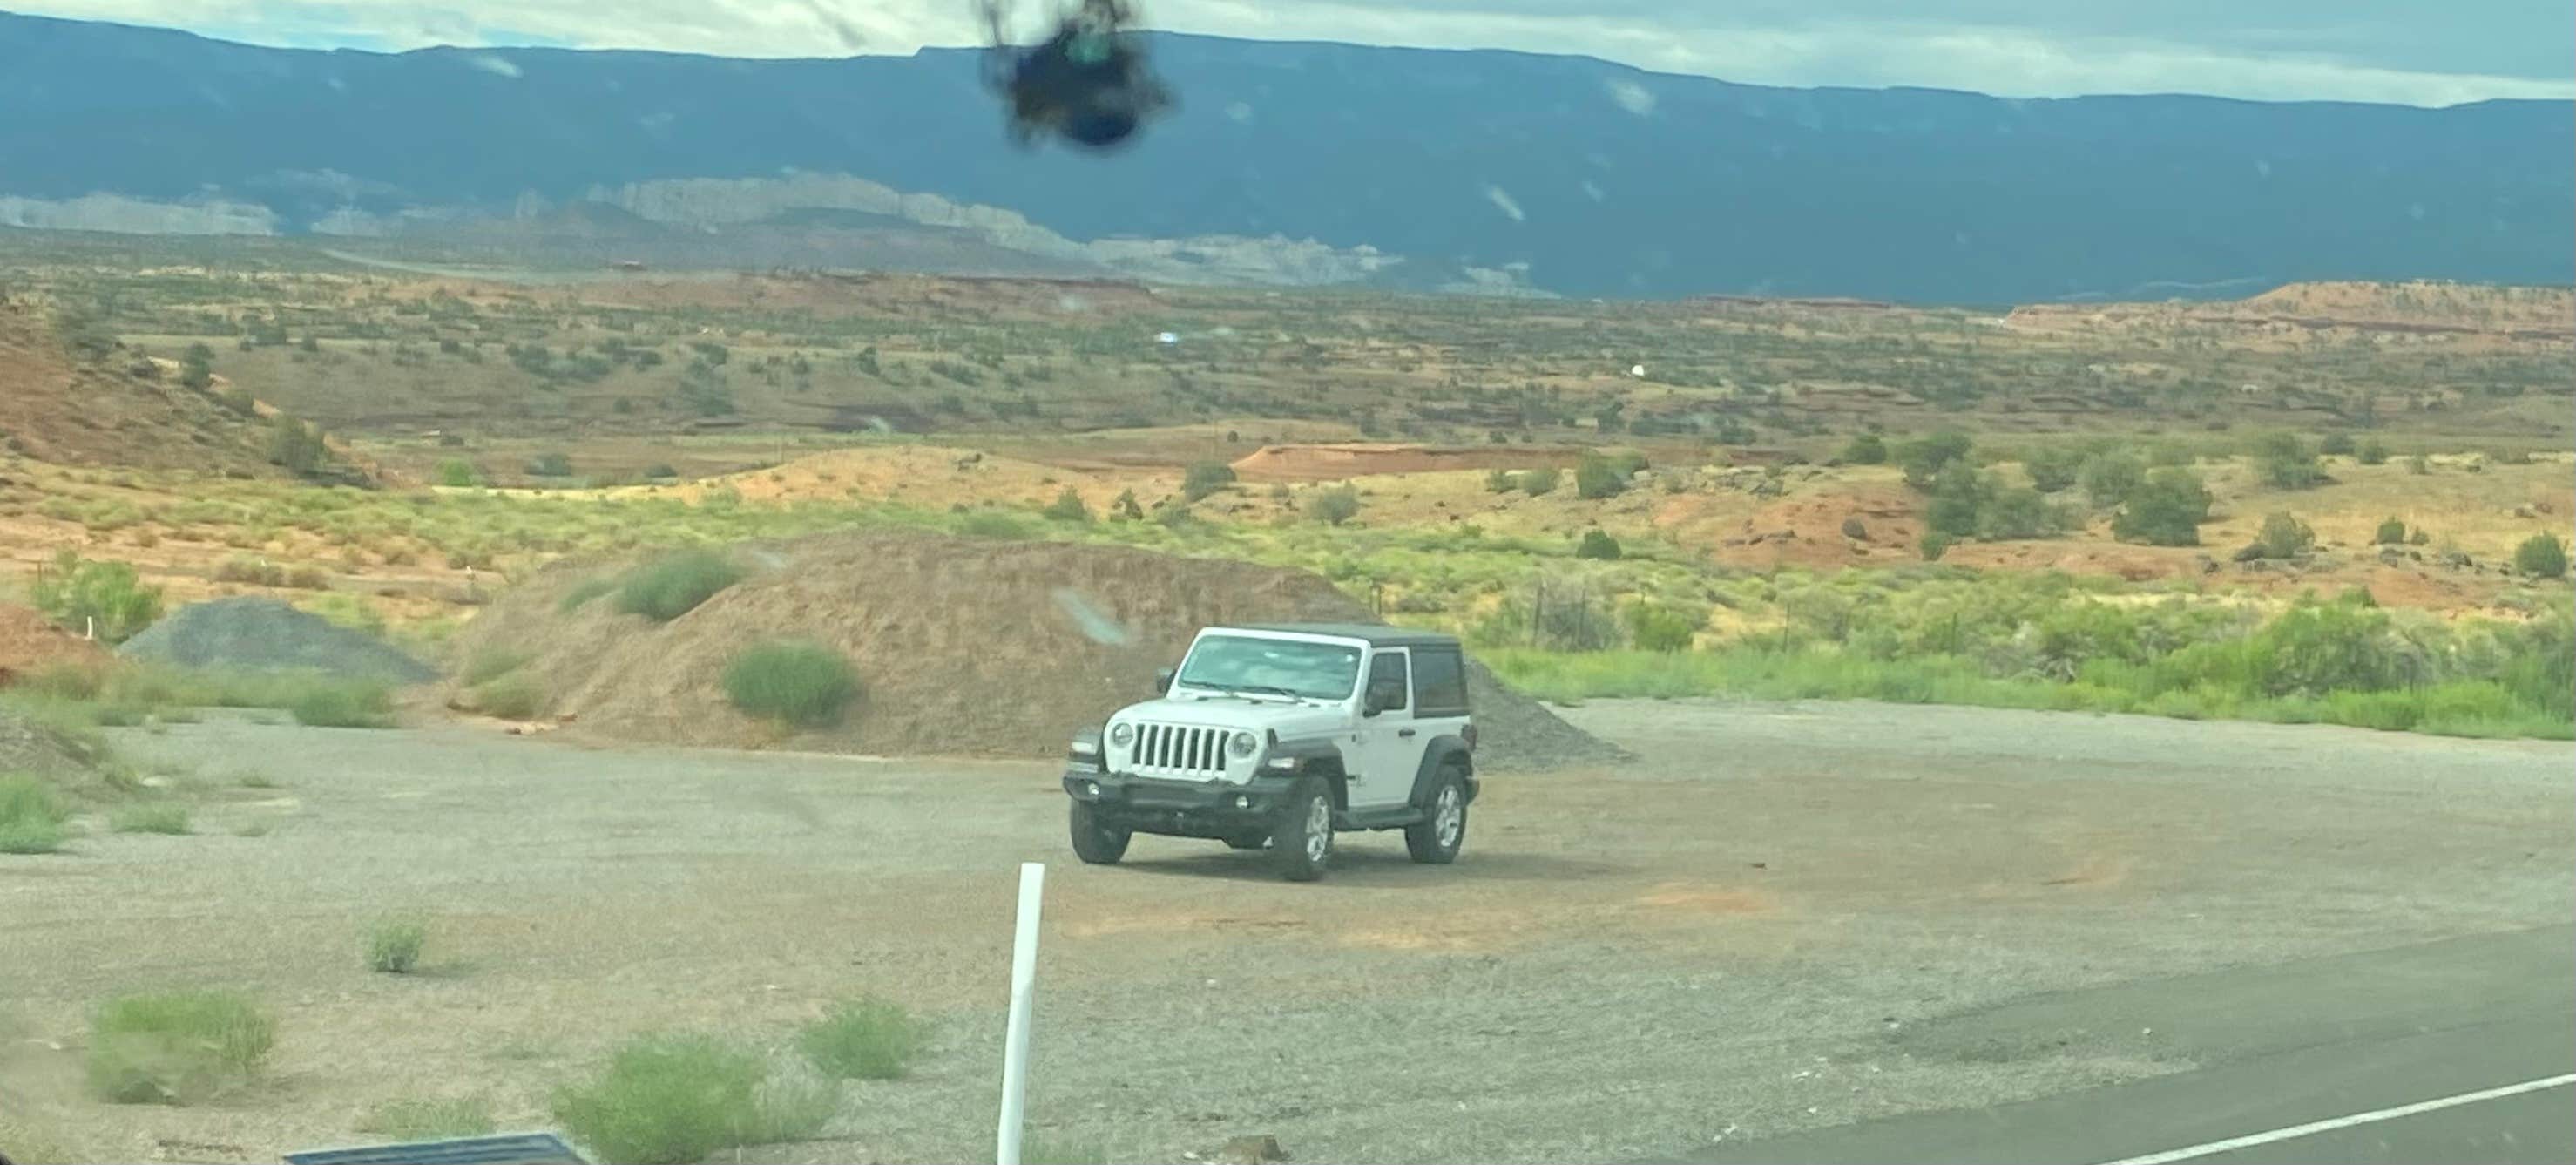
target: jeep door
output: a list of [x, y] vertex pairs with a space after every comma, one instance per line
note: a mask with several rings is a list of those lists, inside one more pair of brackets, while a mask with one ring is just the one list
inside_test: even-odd
[[1348, 802], [1352, 809], [1379, 809], [1407, 803], [1422, 747], [1420, 731], [1413, 721], [1412, 679], [1408, 653], [1404, 648], [1381, 648], [1372, 653], [1361, 693], [1363, 714], [1352, 731], [1353, 746], [1348, 755]]

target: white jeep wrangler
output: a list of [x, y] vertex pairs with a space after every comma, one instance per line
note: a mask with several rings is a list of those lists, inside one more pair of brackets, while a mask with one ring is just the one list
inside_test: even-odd
[[1134, 832], [1220, 840], [1240, 850], [1268, 849], [1281, 875], [1302, 882], [1320, 877], [1331, 858], [1336, 831], [1402, 829], [1413, 861], [1450, 863], [1463, 845], [1468, 808], [1478, 793], [1464, 656], [1456, 637], [1377, 626], [1308, 624], [1206, 628], [1198, 634], [1179, 668], [1160, 673], [1161, 698], [1122, 709], [1072, 741], [1065, 778], [1073, 849], [1086, 864], [1120, 861]]

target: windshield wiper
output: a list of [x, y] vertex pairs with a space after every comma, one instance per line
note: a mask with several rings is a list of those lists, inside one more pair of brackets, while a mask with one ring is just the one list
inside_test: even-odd
[[1256, 685], [1194, 684], [1190, 686], [1201, 686], [1231, 694], [1269, 694], [1294, 699], [1302, 700], [1310, 698], [1298, 692], [1274, 686]]

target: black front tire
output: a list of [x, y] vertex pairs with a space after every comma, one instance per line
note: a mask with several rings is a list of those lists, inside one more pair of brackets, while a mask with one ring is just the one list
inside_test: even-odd
[[1425, 807], [1424, 821], [1404, 828], [1407, 851], [1413, 862], [1427, 864], [1448, 864], [1454, 861], [1463, 845], [1467, 824], [1466, 780], [1464, 770], [1454, 764], [1444, 767]]
[[1132, 830], [1104, 822], [1091, 803], [1075, 800], [1070, 803], [1069, 822], [1072, 847], [1078, 858], [1086, 864], [1103, 865], [1114, 864], [1121, 860], [1132, 839]]
[[1284, 804], [1273, 838], [1272, 860], [1281, 877], [1292, 882], [1312, 882], [1322, 877], [1329, 863], [1333, 847], [1332, 798], [1329, 789], [1319, 781], [1308, 781]]

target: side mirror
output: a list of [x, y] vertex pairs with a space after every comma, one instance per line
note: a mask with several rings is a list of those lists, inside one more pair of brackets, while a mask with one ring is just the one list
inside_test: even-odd
[[1167, 667], [1157, 671], [1155, 679], [1155, 687], [1158, 694], [1167, 694], [1176, 679], [1176, 669]]
[[1363, 708], [1364, 715], [1373, 716], [1404, 706], [1405, 701], [1404, 689], [1400, 683], [1371, 684], [1366, 693]]

